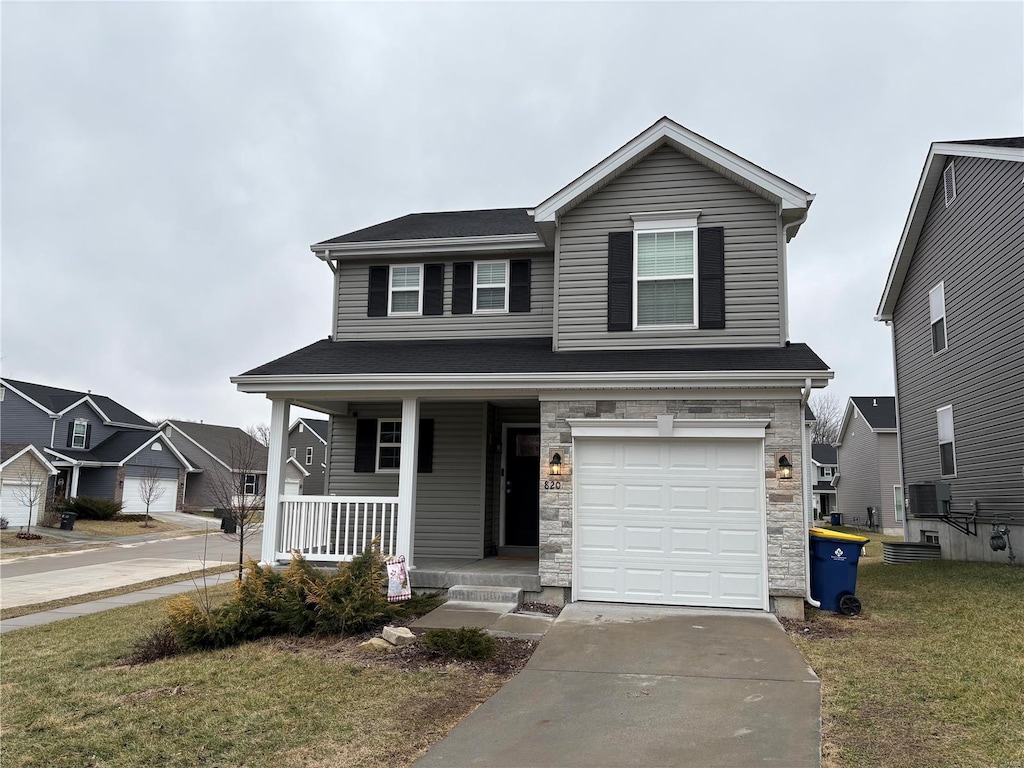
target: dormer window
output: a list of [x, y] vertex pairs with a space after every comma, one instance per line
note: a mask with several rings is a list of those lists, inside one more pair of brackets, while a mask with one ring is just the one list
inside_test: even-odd
[[392, 266], [390, 270], [389, 297], [389, 315], [420, 315], [422, 308], [422, 269], [420, 265], [413, 265], [409, 266]]
[[88, 421], [84, 419], [76, 419], [73, 423], [68, 447], [82, 449], [87, 448], [89, 428]]

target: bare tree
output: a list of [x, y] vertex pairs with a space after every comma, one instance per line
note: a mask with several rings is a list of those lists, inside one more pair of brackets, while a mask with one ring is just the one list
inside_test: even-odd
[[150, 509], [151, 505], [160, 499], [165, 493], [165, 488], [160, 481], [162, 480], [160, 468], [156, 466], [147, 466], [140, 478], [138, 489], [138, 494], [145, 507], [146, 519], [142, 527], [150, 527]]
[[32, 520], [34, 516], [38, 519], [46, 499], [49, 473], [37, 463], [26, 456], [17, 464], [17, 468], [13, 474], [13, 482], [7, 486], [15, 499], [29, 509], [27, 524], [24, 531], [20, 532], [19, 536], [31, 537]]
[[825, 390], [815, 392], [810, 399], [809, 404], [816, 418], [812, 428], [812, 442], [833, 444], [838, 440], [844, 412], [844, 406], [833, 392]]
[[261, 423], [259, 424], [251, 425], [248, 430], [251, 437], [265, 447], [269, 447], [270, 441], [270, 427], [265, 423]]
[[225, 516], [222, 525], [224, 534], [238, 542], [238, 579], [242, 578], [246, 544], [254, 539], [262, 529], [264, 515], [266, 474], [268, 461], [266, 448], [252, 434], [239, 431], [236, 437], [230, 441], [226, 460], [232, 470], [211, 475], [209, 480], [212, 498]]

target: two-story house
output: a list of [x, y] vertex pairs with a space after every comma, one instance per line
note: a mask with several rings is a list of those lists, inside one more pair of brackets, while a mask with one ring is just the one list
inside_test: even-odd
[[51, 482], [50, 494], [55, 498], [95, 497], [121, 502], [124, 512], [143, 512], [146, 506], [140, 488], [150, 476], [158, 487], [158, 496], [150, 505], [150, 512], [173, 511], [180, 508], [188, 474], [198, 471], [151, 423], [109, 397], [5, 378], [1, 380], [0, 414], [4, 444], [33, 445], [58, 472]]
[[289, 457], [283, 491], [285, 495], [321, 495], [325, 493], [325, 472], [327, 458], [326, 454], [329, 432], [329, 421], [325, 419], [316, 419], [303, 417], [295, 420], [288, 432], [288, 451]]
[[[807, 533], [811, 502], [802, 489], [810, 455], [803, 411], [812, 388], [825, 386], [833, 374], [811, 349], [788, 338], [787, 245], [805, 222], [813, 195], [665, 117], [533, 208], [412, 214], [316, 243], [310, 249], [331, 268], [335, 288], [331, 336], [233, 378], [240, 391], [264, 394], [273, 403], [263, 560], [285, 561], [296, 548], [314, 561], [346, 560], [376, 534], [385, 552], [404, 555], [413, 567], [413, 583], [439, 564], [468, 563], [494, 554], [536, 559], [536, 598], [755, 608], [801, 616], [807, 589]], [[330, 415], [327, 496], [280, 502], [286, 461], [289, 408], [292, 404]]]
[[1024, 246], [1024, 137], [936, 143], [931, 145], [875, 318], [890, 325], [892, 333], [902, 475], [908, 501], [907, 540], [939, 543], [944, 558], [1006, 562], [1012, 549], [1020, 565], [1024, 551]]
[[813, 507], [816, 519], [829, 519], [830, 514], [836, 510], [836, 491], [833, 481], [838, 473], [838, 461], [836, 447], [827, 443], [812, 443], [811, 447]]
[[846, 406], [835, 446], [838, 468], [831, 484], [837, 489], [836, 509], [843, 524], [880, 531], [892, 535], [902, 535], [904, 518], [903, 491], [900, 483], [897, 446], [895, 398], [891, 396], [851, 397]]

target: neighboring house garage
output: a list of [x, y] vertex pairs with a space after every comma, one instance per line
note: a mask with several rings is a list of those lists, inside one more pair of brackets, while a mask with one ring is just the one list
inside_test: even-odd
[[39, 510], [37, 506], [32, 512], [30, 521], [30, 509], [25, 500], [28, 488], [27, 484], [23, 484], [10, 481], [2, 481], [0, 488], [0, 513], [7, 520], [10, 527], [25, 527], [30, 524], [34, 525], [38, 523]]
[[[178, 493], [178, 478], [170, 479], [160, 478], [155, 480], [155, 488], [149, 508], [149, 513], [175, 512]], [[142, 497], [142, 485], [148, 481], [141, 477], [126, 477], [124, 481], [122, 512], [128, 514], [144, 514], [146, 510], [146, 504]]]
[[575, 441], [577, 549], [576, 599], [636, 603], [764, 609], [768, 608], [765, 552], [764, 463], [762, 441], [754, 439], [626, 439], [594, 437]]

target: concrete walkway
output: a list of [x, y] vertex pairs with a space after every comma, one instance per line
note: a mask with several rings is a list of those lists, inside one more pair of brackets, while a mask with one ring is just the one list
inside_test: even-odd
[[416, 763], [416, 767], [469, 766], [540, 768], [565, 767], [698, 766], [709, 768], [768, 765], [792, 768], [816, 768], [820, 763], [820, 684], [773, 615], [746, 612], [577, 603], [567, 606], [548, 631], [526, 668], [441, 740]]

